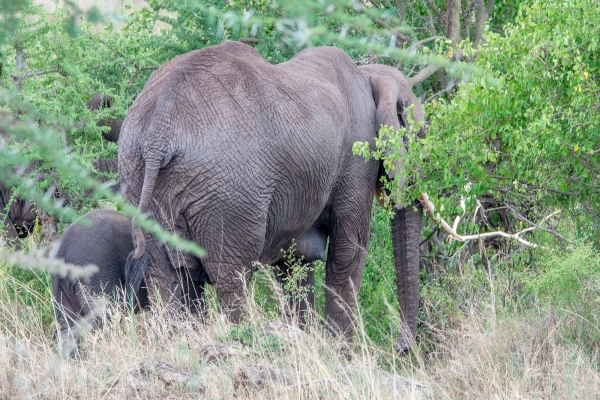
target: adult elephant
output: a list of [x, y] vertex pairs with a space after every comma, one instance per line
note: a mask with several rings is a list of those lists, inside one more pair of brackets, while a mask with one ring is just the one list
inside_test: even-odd
[[[380, 125], [400, 126], [399, 116], [408, 103], [419, 103], [399, 87], [400, 78], [389, 77], [389, 70], [359, 70], [342, 50], [326, 47], [304, 50], [289, 61], [276, 65], [269, 64], [252, 47], [236, 42], [227, 42], [178, 56], [155, 71], [130, 109], [122, 126], [119, 144], [119, 171], [126, 198], [165, 227], [203, 247], [208, 255], [201, 262], [215, 288], [222, 307], [234, 321], [238, 321], [247, 295], [246, 285], [251, 276], [253, 260], [269, 264], [281, 259], [280, 250], [310, 230], [329, 237], [326, 271], [326, 321], [334, 328], [350, 336], [363, 272], [370, 231], [369, 224], [371, 205], [380, 172], [380, 163], [351, 155], [355, 141], [373, 142]], [[180, 298], [176, 272], [169, 266], [170, 252], [151, 235], [136, 227], [133, 231], [135, 247], [134, 260], [139, 260], [145, 252], [149, 255], [145, 278], [158, 286], [164, 300]], [[419, 241], [401, 236], [397, 239], [400, 270], [411, 269], [408, 246]], [[411, 332], [407, 330], [399, 344], [404, 350], [411, 343]], [[197, 268], [200, 262], [187, 254], [189, 268]], [[399, 213], [397, 226], [408, 228], [403, 216]]]

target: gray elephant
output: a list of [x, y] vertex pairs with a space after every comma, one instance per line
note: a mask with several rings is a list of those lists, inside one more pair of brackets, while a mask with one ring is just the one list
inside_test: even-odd
[[[122, 121], [113, 118], [109, 118], [98, 121], [97, 125], [101, 127], [105, 127], [106, 126], [110, 128], [108, 132], [103, 132], [102, 135], [104, 139], [113, 142], [117, 143], [122, 125]], [[88, 109], [92, 111], [96, 111], [100, 110], [104, 108], [111, 108], [113, 100], [110, 96], [106, 96], [99, 93], [95, 93], [92, 97], [86, 104]]]
[[[247, 295], [246, 285], [251, 276], [253, 260], [271, 264], [280, 260], [280, 249], [289, 248], [295, 239], [316, 234], [329, 238], [326, 268], [326, 319], [329, 326], [351, 337], [370, 233], [369, 223], [373, 197], [382, 169], [380, 163], [352, 155], [352, 144], [357, 141], [373, 143], [381, 124], [397, 127], [406, 120], [402, 115], [409, 103], [421, 108], [402, 75], [391, 68], [377, 67], [360, 70], [342, 50], [326, 47], [304, 50], [289, 61], [276, 65], [269, 64], [252, 47], [236, 42], [225, 43], [178, 56], [155, 71], [130, 109], [122, 126], [119, 143], [119, 171], [126, 198], [165, 227], [203, 247], [207, 253], [201, 262], [215, 288], [222, 307], [233, 321], [239, 321]], [[397, 347], [404, 351], [415, 341], [416, 317], [412, 310], [418, 308], [418, 250], [420, 227], [420, 210], [399, 208], [393, 223], [395, 258], [401, 295], [411, 297], [401, 305], [405, 326]], [[145, 279], [158, 287], [163, 298], [178, 298], [177, 272], [168, 266], [174, 252], [137, 227], [133, 228], [136, 261], [149, 254], [147, 266], [138, 261], [135, 268], [146, 268]], [[199, 268], [200, 261], [184, 254], [189, 268]]]
[[[52, 276], [53, 295], [60, 324], [60, 336], [63, 341], [69, 339], [73, 329], [81, 318], [85, 318], [91, 311], [90, 300], [101, 294], [113, 295], [122, 293], [126, 279], [126, 261], [128, 256], [134, 249], [131, 233], [131, 220], [118, 212], [110, 210], [96, 210], [82, 216], [68, 227], [54, 246], [50, 255], [51, 259], [61, 259], [68, 263], [80, 266], [94, 264], [100, 269], [88, 280], [72, 280], [68, 277]], [[200, 311], [203, 307], [204, 282], [195, 281], [183, 270], [179, 270], [179, 281], [182, 286], [183, 302], [194, 312]], [[146, 286], [143, 281], [136, 295], [135, 311], [148, 306], [148, 298]], [[85, 219], [88, 226], [81, 221]]]
[[[85, 318], [91, 311], [89, 301], [101, 294], [115, 295], [122, 292], [127, 278], [126, 264], [128, 256], [134, 249], [131, 234], [131, 220], [120, 213], [110, 210], [96, 210], [82, 216], [68, 227], [54, 246], [50, 255], [51, 259], [61, 259], [68, 263], [84, 267], [90, 264], [97, 265], [98, 271], [88, 280], [73, 280], [68, 277], [52, 276], [53, 295], [60, 323], [60, 335], [63, 340], [68, 339], [74, 327], [81, 318]], [[183, 297], [182, 301], [193, 313], [201, 313], [204, 309], [204, 284], [210, 283], [202, 273], [196, 277], [192, 277], [183, 269], [179, 269], [179, 283], [182, 287]], [[309, 261], [314, 261], [316, 257], [321, 257], [323, 244], [319, 243], [319, 238], [306, 235], [300, 241], [296, 250], [297, 256]], [[142, 281], [136, 296], [136, 311], [145, 308], [148, 304], [147, 285]]]

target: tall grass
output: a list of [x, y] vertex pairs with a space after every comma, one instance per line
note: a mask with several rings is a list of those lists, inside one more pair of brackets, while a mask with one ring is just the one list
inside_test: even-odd
[[[461, 275], [449, 274], [436, 276], [424, 287], [421, 314], [420, 343], [408, 357], [398, 357], [392, 350], [397, 325], [385, 333], [381, 328], [375, 341], [369, 331], [372, 317], [360, 308], [353, 342], [331, 335], [323, 328], [322, 313], [316, 312], [301, 331], [278, 285], [267, 271], [262, 271], [249, 287], [252, 296], [244, 323], [233, 325], [219, 312], [214, 290], [207, 290], [208, 311], [204, 317], [170, 309], [158, 302], [150, 311], [134, 315], [107, 299], [101, 327], [85, 334], [77, 352], [67, 359], [52, 338], [54, 325], [45, 321], [48, 311], [53, 314], [49, 287], [23, 284], [5, 264], [0, 267], [0, 398], [100, 399], [107, 398], [269, 398], [296, 399], [319, 398], [349, 399], [376, 398], [510, 399], [521, 398], [600, 398], [598, 323], [598, 275], [594, 267], [596, 253], [590, 246], [581, 246], [559, 254], [550, 254], [533, 268], [509, 269], [498, 268], [492, 276], [474, 263], [464, 267]], [[546, 274], [562, 271], [578, 271], [579, 284], [561, 288], [574, 293], [559, 293], [552, 289], [562, 285], [546, 285]], [[209, 353], [219, 342], [229, 355], [222, 358]], [[396, 312], [393, 305], [386, 305], [391, 316]]]

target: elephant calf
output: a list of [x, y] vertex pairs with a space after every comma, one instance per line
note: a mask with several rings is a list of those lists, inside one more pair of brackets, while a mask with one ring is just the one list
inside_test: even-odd
[[[88, 316], [91, 311], [90, 300], [102, 294], [115, 294], [125, 285], [125, 267], [128, 255], [134, 250], [131, 233], [131, 220], [118, 212], [110, 210], [97, 210], [84, 215], [68, 227], [56, 243], [51, 253], [50, 258], [63, 260], [68, 263], [80, 266], [94, 264], [100, 269], [88, 280], [72, 280], [68, 277], [52, 276], [52, 282], [54, 299], [60, 322], [60, 336], [63, 341], [71, 337], [73, 329], [81, 318]], [[181, 301], [193, 312], [201, 312], [204, 307], [204, 280], [194, 280], [181, 268], [180, 282], [184, 298]], [[148, 304], [147, 290], [143, 280], [137, 295], [136, 311], [145, 308]], [[83, 218], [91, 222], [91, 226], [84, 226], [82, 222]]]
[[[81, 266], [96, 264], [100, 270], [87, 281], [79, 280], [72, 280], [68, 277], [52, 276], [52, 282], [54, 299], [60, 323], [61, 339], [66, 340], [71, 336], [71, 329], [75, 327], [79, 319], [84, 317], [90, 313], [90, 299], [103, 293], [111, 294], [121, 287], [124, 281], [124, 267], [128, 254], [134, 249], [131, 237], [131, 226], [130, 219], [115, 211], [109, 210], [99, 210], [88, 213], [69, 226], [54, 246], [49, 258], [62, 259], [68, 263]], [[145, 305], [147, 301], [147, 294], [139, 292], [139, 300], [141, 305]], [[92, 225], [87, 227], [81, 223], [84, 218], [90, 221]]]
[[[50, 258], [63, 260], [68, 263], [80, 266], [94, 264], [100, 269], [88, 280], [72, 280], [68, 277], [52, 276], [52, 282], [54, 299], [60, 322], [60, 336], [63, 341], [71, 338], [72, 330], [80, 319], [86, 317], [91, 311], [90, 300], [102, 294], [114, 294], [124, 287], [125, 279], [125, 267], [128, 255], [134, 250], [131, 233], [131, 220], [118, 212], [110, 210], [95, 210], [83, 216], [68, 227], [56, 243], [51, 253]], [[302, 257], [305, 262], [313, 262], [319, 259], [323, 260], [326, 242], [326, 238], [308, 231], [305, 236], [299, 239], [295, 257]], [[182, 274], [181, 282], [183, 287], [184, 303], [194, 312], [201, 312], [204, 306], [203, 295], [205, 281], [198, 281], [187, 278]], [[138, 305], [135, 310], [148, 306], [147, 290], [143, 282], [137, 295]], [[91, 222], [91, 226], [82, 225], [83, 218]]]

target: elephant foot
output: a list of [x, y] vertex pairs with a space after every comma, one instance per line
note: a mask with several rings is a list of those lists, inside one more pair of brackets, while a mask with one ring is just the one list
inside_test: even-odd
[[398, 340], [394, 345], [394, 349], [399, 355], [404, 356], [408, 355], [411, 349], [415, 343], [415, 339], [409, 334], [402, 332]]

